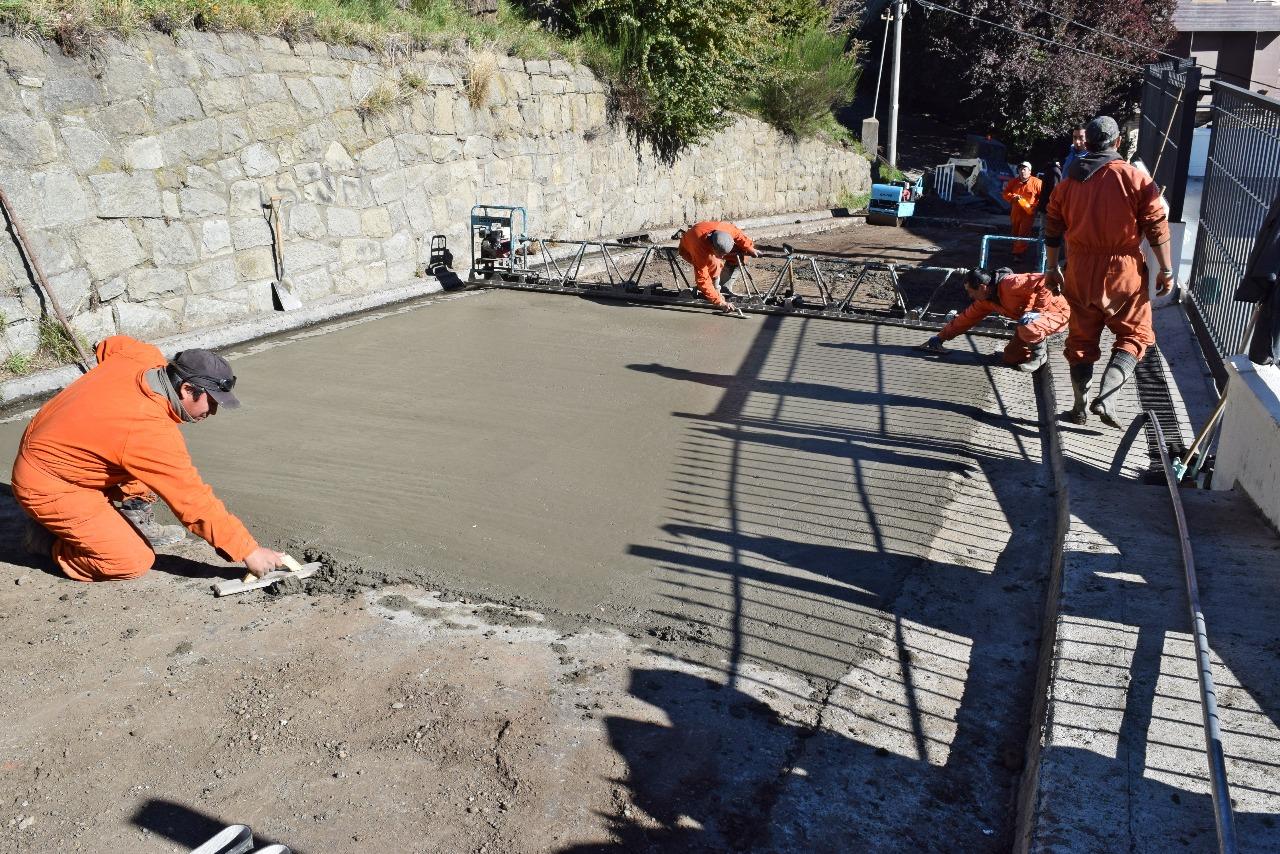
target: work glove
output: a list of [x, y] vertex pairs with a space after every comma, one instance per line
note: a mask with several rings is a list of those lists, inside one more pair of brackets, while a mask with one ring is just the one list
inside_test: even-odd
[[946, 349], [939, 335], [934, 335], [927, 340], [924, 344], [920, 346], [920, 349], [929, 351], [942, 352]]
[[1047, 288], [1055, 295], [1061, 295], [1064, 282], [1064, 278], [1060, 269], [1052, 268], [1045, 272], [1045, 283]]
[[1018, 319], [1018, 325], [1027, 325], [1034, 322], [1040, 317], [1040, 313], [1035, 311], [1027, 311]]

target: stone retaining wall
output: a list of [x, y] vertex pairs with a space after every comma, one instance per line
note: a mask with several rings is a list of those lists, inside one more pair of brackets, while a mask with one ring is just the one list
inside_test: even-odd
[[[497, 58], [487, 92], [474, 108], [466, 95], [492, 57], [421, 52], [394, 63], [360, 48], [184, 31], [175, 39], [157, 34], [109, 43], [97, 61], [66, 58], [52, 43], [0, 38], [0, 179], [67, 314], [90, 342], [120, 331], [147, 339], [231, 322], [274, 310], [272, 238], [262, 204], [272, 196], [283, 196], [285, 275], [304, 304], [396, 287], [415, 277], [428, 257], [430, 235], [444, 233], [462, 266], [467, 254], [467, 216], [475, 202], [525, 205], [533, 235], [578, 238], [626, 233], [713, 218], [747, 217], [832, 206], [843, 191], [858, 194], [870, 189], [868, 162], [854, 152], [815, 142], [795, 143], [756, 120], [744, 119], [668, 167], [637, 148], [607, 114], [607, 91], [588, 70], [563, 62]], [[38, 319], [46, 312], [8, 234], [0, 238], [0, 358], [36, 349]], [[367, 110], [381, 95], [383, 110]]]

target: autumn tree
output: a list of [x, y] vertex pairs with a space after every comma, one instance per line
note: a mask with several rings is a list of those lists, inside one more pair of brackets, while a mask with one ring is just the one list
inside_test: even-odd
[[1106, 109], [1115, 109], [1135, 94], [1142, 75], [1139, 66], [1160, 58], [1153, 48], [1165, 49], [1174, 34], [1171, 20], [1177, 0], [930, 0], [935, 5], [962, 12], [971, 18], [912, 2], [906, 20], [904, 95], [914, 104], [967, 125], [986, 124], [1011, 146], [1025, 150], [1043, 138], [1064, 136], [1072, 124]]

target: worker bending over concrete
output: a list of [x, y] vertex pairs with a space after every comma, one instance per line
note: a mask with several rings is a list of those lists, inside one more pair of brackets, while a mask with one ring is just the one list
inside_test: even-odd
[[[1055, 187], [1046, 212], [1045, 235], [1049, 286], [1062, 292], [1071, 306], [1070, 327], [1065, 349], [1075, 398], [1068, 417], [1078, 425], [1087, 422], [1086, 405], [1104, 326], [1115, 334], [1111, 355], [1096, 398], [1088, 408], [1110, 426], [1120, 427], [1115, 402], [1118, 391], [1131, 376], [1147, 347], [1155, 341], [1147, 269], [1140, 243], [1145, 235], [1160, 266], [1156, 281], [1158, 295], [1168, 294], [1174, 283], [1166, 210], [1159, 189], [1150, 178], [1118, 155], [1119, 127], [1113, 118], [1103, 115], [1092, 120], [1084, 129], [1088, 153], [1074, 159], [1062, 182]], [[1058, 266], [1059, 250], [1064, 238], [1070, 259], [1064, 275]]]
[[63, 574], [79, 582], [138, 578], [154, 565], [154, 547], [183, 538], [182, 532], [155, 523], [152, 505], [159, 493], [185, 527], [211, 544], [225, 560], [240, 561], [259, 578], [282, 564], [283, 554], [259, 546], [241, 522], [229, 512], [200, 477], [190, 458], [179, 424], [200, 422], [223, 406], [236, 409], [240, 403], [232, 392], [236, 380], [227, 361], [205, 349], [182, 351], [168, 364], [159, 349], [125, 336], [114, 336], [99, 343], [95, 351], [100, 363], [45, 404], [26, 429], [13, 467], [12, 486], [15, 498], [28, 515], [27, 548], [35, 554], [51, 556]]
[[1015, 334], [1004, 350], [1002, 357], [1004, 363], [1022, 371], [1034, 371], [1046, 362], [1047, 356], [1047, 337], [1067, 328], [1070, 309], [1065, 299], [1051, 292], [1046, 284], [1046, 275], [1037, 273], [1013, 274], [1007, 269], [996, 270], [972, 269], [965, 274], [963, 284], [972, 304], [923, 345], [924, 350], [943, 351], [943, 343], [964, 333], [991, 314], [1000, 314], [1017, 322]]
[[718, 307], [723, 313], [743, 317], [742, 312], [726, 300], [721, 292], [721, 288], [732, 293], [730, 285], [740, 263], [739, 255], [760, 256], [752, 240], [733, 223], [719, 221], [702, 221], [689, 228], [682, 236], [679, 245], [679, 254], [694, 267], [696, 287], [703, 297]]

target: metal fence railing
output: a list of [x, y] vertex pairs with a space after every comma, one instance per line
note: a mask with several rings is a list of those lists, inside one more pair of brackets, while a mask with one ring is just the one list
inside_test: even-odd
[[1140, 122], [1137, 154], [1147, 166], [1157, 184], [1163, 189], [1170, 208], [1170, 221], [1181, 221], [1185, 196], [1201, 72], [1193, 59], [1179, 59], [1146, 65], [1144, 69]]
[[951, 163], [935, 166], [932, 183], [934, 194], [943, 201], [952, 202], [955, 180], [955, 166]]
[[1258, 232], [1280, 187], [1280, 100], [1259, 95], [1229, 84], [1212, 82], [1212, 133], [1200, 208], [1198, 232], [1189, 285], [1191, 314], [1202, 334], [1213, 347], [1206, 350], [1218, 373], [1223, 359], [1243, 352], [1254, 306], [1233, 299]]

